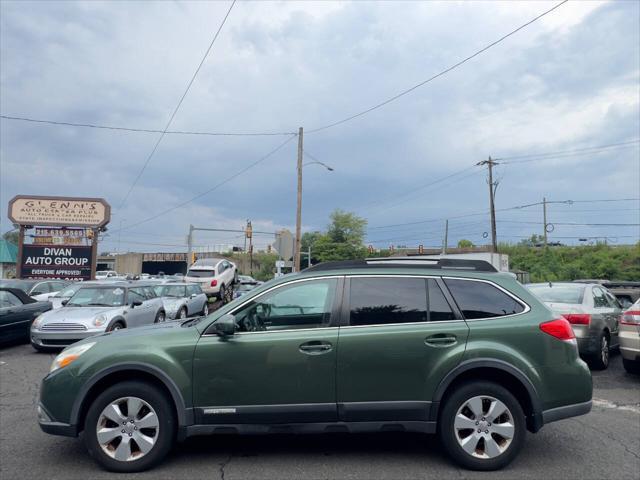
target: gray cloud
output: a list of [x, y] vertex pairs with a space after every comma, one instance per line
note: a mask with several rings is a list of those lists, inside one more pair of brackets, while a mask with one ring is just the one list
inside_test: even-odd
[[[401, 194], [486, 158], [600, 145], [638, 138], [640, 130], [638, 88], [640, 64], [637, 2], [610, 2], [575, 20], [582, 5], [565, 4], [560, 10], [575, 22], [562, 26], [543, 20], [446, 76], [369, 115], [305, 138], [307, 150], [336, 169], [332, 173], [313, 165], [304, 171], [304, 224], [307, 229], [324, 227], [329, 212], [340, 206], [367, 216], [373, 226], [460, 215], [486, 209], [487, 187], [482, 174], [437, 185], [404, 198]], [[533, 2], [514, 7], [491, 3], [259, 3], [238, 3], [176, 119], [172, 128], [217, 131], [291, 131], [302, 125], [311, 129], [357, 112], [439, 71], [552, 5]], [[1, 2], [0, 89], [3, 113], [64, 120], [162, 129], [225, 11], [226, 4], [201, 2], [129, 2], [125, 5], [106, 2]], [[117, 208], [158, 135], [32, 125], [2, 120], [0, 135], [2, 163], [0, 207], [17, 193], [86, 195], [103, 196]], [[111, 229], [139, 221], [200, 193], [264, 155], [284, 139], [268, 137], [190, 137], [167, 135], [125, 208], [115, 216]], [[293, 224], [295, 216], [295, 143], [291, 143], [270, 159], [193, 204], [122, 233], [122, 243], [164, 236], [168, 243], [181, 242], [189, 223], [239, 227], [248, 217], [269, 230]], [[505, 167], [497, 201], [503, 207], [550, 198], [596, 199], [640, 196], [638, 147], [585, 156], [578, 156]], [[370, 230], [369, 239], [404, 238], [410, 243], [437, 241], [443, 226], [436, 221], [423, 227]], [[487, 220], [480, 216], [452, 221], [453, 240], [471, 232], [479, 242]], [[562, 227], [557, 236], [599, 235], [603, 230], [595, 227]], [[504, 224], [498, 230], [506, 235], [527, 235], [541, 226]], [[594, 212], [557, 212], [572, 221], [594, 223]], [[623, 210], [606, 215], [623, 224], [638, 218], [638, 211]], [[515, 212], [506, 218], [536, 221], [537, 213]], [[611, 235], [638, 235], [638, 229], [611, 228]], [[580, 210], [608, 208], [608, 204], [586, 204]], [[637, 209], [638, 201], [623, 206]]]

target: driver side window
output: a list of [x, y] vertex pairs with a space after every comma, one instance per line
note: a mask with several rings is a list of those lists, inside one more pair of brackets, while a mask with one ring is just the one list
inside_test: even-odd
[[283, 286], [264, 294], [253, 300], [234, 313], [239, 332], [264, 331], [271, 331], [310, 328], [320, 328], [329, 326], [332, 306], [334, 301], [337, 283], [337, 279], [323, 279], [296, 283]]

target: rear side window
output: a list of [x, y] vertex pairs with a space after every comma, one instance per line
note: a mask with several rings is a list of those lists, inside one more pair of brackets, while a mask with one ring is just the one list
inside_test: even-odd
[[426, 283], [424, 278], [350, 278], [350, 325], [390, 324], [420, 322], [427, 322], [427, 300]]
[[447, 301], [442, 291], [437, 283], [435, 279], [428, 279], [428, 295], [429, 321], [441, 321], [454, 320], [455, 316], [451, 307]]
[[488, 283], [477, 281], [450, 279], [445, 279], [446, 284], [461, 311], [466, 319], [473, 319], [498, 317], [520, 313], [524, 310], [524, 306], [504, 292], [492, 285]]

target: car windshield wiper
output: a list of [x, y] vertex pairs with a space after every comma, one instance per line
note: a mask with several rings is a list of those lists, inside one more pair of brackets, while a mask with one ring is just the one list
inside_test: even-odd
[[108, 307], [111, 306], [110, 304], [100, 303], [88, 303], [87, 306], [104, 306]]

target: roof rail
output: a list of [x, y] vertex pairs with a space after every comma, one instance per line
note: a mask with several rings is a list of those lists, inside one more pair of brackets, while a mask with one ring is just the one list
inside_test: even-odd
[[482, 260], [450, 259], [446, 258], [435, 258], [429, 259], [425, 258], [405, 257], [388, 257], [384, 258], [370, 258], [361, 260], [334, 261], [321, 263], [308, 268], [303, 271], [308, 272], [371, 268], [400, 268], [433, 269], [443, 269], [473, 271], [486, 272], [497, 272], [494, 266], [489, 262]]

